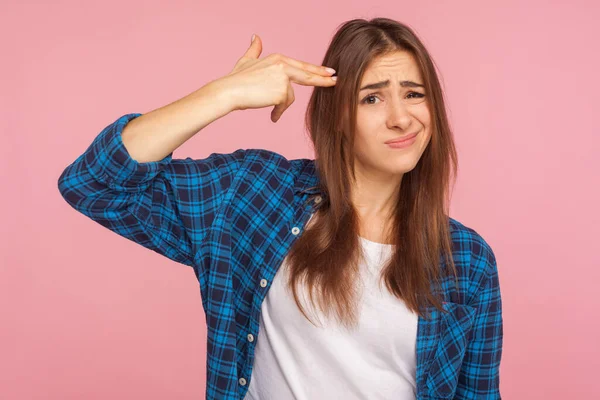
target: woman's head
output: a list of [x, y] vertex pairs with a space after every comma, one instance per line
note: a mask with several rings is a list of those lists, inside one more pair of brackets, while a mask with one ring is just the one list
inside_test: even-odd
[[[397, 21], [385, 18], [376, 18], [369, 21], [358, 19], [349, 21], [340, 26], [330, 43], [322, 64], [336, 69], [338, 77], [336, 85], [330, 88], [315, 88], [306, 115], [306, 122], [316, 153], [316, 159], [322, 163], [327, 159], [353, 174], [357, 163], [359, 168], [387, 175], [401, 175], [414, 169], [421, 158], [429, 157], [429, 168], [434, 168], [438, 164], [447, 164], [448, 159], [453, 157], [454, 149], [450, 131], [448, 127], [442, 90], [432, 59], [424, 45], [409, 27]], [[416, 142], [407, 149], [394, 149], [384, 143], [388, 140], [401, 137], [418, 132]], [[388, 87], [372, 90], [359, 90], [365, 85], [389, 80]], [[376, 92], [373, 97], [364, 98]]]
[[[369, 175], [381, 181], [394, 181], [397, 193], [388, 241], [396, 244], [394, 254], [383, 274], [389, 290], [404, 300], [409, 308], [416, 312], [425, 300], [441, 309], [441, 302], [432, 296], [431, 283], [439, 278], [440, 256], [443, 252], [455, 273], [450, 250], [448, 211], [450, 182], [457, 167], [456, 151], [447, 119], [441, 86], [431, 58], [423, 44], [408, 26], [388, 18], [376, 18], [371, 20], [355, 19], [341, 25], [329, 45], [322, 64], [335, 69], [339, 79], [334, 87], [314, 87], [306, 115], [306, 124], [314, 146], [319, 184], [325, 200], [319, 210], [315, 225], [305, 231], [294, 245], [289, 255], [292, 267], [291, 287], [302, 278], [311, 290], [319, 281], [322, 310], [333, 306], [341, 320], [347, 322], [354, 320], [353, 293], [348, 290], [361, 252], [357, 234], [359, 219], [350, 194], [356, 175]], [[401, 149], [391, 147], [384, 142], [414, 134], [417, 138], [411, 146]]]

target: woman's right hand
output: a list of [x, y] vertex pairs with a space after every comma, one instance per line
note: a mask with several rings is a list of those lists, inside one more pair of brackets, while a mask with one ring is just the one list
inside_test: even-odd
[[281, 54], [271, 54], [261, 59], [259, 57], [262, 51], [262, 43], [260, 38], [257, 34], [254, 40], [243, 56], [239, 59], [234, 68], [228, 75], [218, 79], [222, 84], [226, 85], [231, 96], [234, 110], [242, 110], [252, 108], [262, 108], [274, 105], [271, 115], [271, 120], [276, 123], [283, 113], [295, 100], [294, 94], [291, 82], [307, 86], [317, 86], [330, 87], [335, 85], [336, 81], [332, 76], [336, 71], [330, 71], [324, 66], [320, 66], [296, 60]]

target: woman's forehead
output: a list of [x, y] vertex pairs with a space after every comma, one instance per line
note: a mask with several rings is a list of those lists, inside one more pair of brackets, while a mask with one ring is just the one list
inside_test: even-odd
[[371, 62], [366, 68], [360, 84], [368, 84], [380, 82], [386, 79], [403, 80], [408, 80], [421, 83], [421, 75], [417, 64], [412, 55], [406, 52], [399, 52], [388, 55], [381, 56]]

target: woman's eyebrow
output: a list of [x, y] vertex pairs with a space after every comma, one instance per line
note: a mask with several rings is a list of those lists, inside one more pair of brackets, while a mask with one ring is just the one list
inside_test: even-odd
[[[363, 87], [358, 91], [360, 91], [368, 89], [377, 89], [389, 86], [390, 81], [388, 80], [384, 80], [386, 81], [376, 82], [378, 83], [369, 84]], [[409, 80], [399, 81], [400, 86], [405, 87], [424, 87], [424, 85], [419, 83], [414, 82]]]

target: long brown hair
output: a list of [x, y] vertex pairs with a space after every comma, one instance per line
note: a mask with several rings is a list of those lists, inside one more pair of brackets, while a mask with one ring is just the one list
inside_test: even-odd
[[451, 187], [454, 183], [458, 164], [456, 152], [444, 105], [443, 94], [433, 62], [425, 47], [409, 27], [399, 22], [386, 18], [376, 18], [371, 20], [355, 19], [342, 24], [332, 39], [322, 63], [337, 70], [338, 80], [334, 88], [314, 87], [307, 109], [305, 122], [315, 150], [315, 165], [323, 201], [315, 212], [315, 220], [294, 243], [287, 257], [289, 272], [288, 285], [301, 312], [310, 321], [299, 298], [297, 285], [302, 282], [307, 289], [311, 303], [317, 305], [327, 315], [334, 311], [338, 321], [346, 327], [356, 326], [359, 296], [357, 278], [359, 257], [363, 256], [358, 233], [358, 215], [350, 200], [350, 179], [354, 179], [354, 156], [352, 152], [356, 125], [357, 93], [366, 68], [377, 57], [396, 51], [407, 51], [414, 57], [423, 76], [427, 101], [432, 118], [432, 133], [430, 142], [415, 167], [403, 175], [398, 194], [399, 199], [394, 208], [389, 239], [395, 246], [388, 264], [383, 268], [381, 278], [390, 292], [403, 301], [411, 311], [424, 316], [423, 306], [432, 305], [442, 311], [441, 300], [431, 290], [431, 283], [439, 284], [441, 276], [441, 255], [457, 277], [452, 255], [448, 213]]

